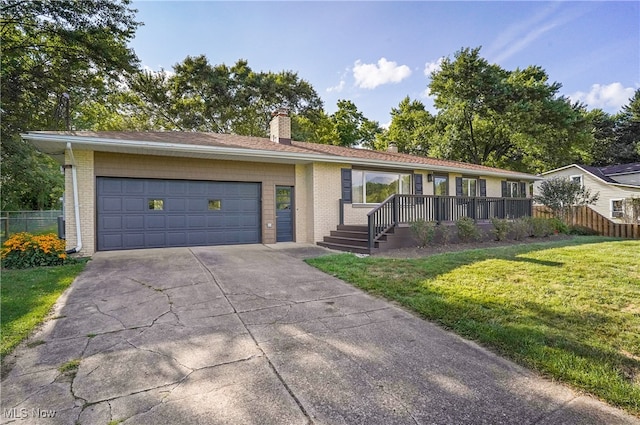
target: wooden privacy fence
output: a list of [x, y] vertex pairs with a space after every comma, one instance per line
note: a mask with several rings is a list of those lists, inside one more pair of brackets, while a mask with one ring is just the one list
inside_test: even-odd
[[[586, 227], [596, 231], [599, 235], [626, 238], [640, 239], [640, 224], [618, 223], [612, 221], [587, 206], [578, 206], [573, 208], [571, 213], [566, 222], [572, 225]], [[550, 210], [543, 206], [533, 206], [533, 217], [551, 218], [553, 216]]]

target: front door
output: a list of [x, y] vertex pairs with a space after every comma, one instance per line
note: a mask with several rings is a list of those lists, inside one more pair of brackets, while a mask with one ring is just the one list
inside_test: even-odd
[[434, 175], [433, 181], [434, 187], [434, 195], [444, 197], [442, 198], [436, 198], [434, 202], [434, 219], [439, 222], [450, 220], [450, 199], [446, 198], [448, 195], [448, 177], [445, 175]]
[[293, 241], [293, 187], [287, 186], [276, 186], [276, 238], [277, 242], [284, 242]]

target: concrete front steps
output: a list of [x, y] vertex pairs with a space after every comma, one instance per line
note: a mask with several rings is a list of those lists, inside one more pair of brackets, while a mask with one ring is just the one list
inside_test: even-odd
[[[317, 242], [317, 245], [336, 250], [364, 254], [371, 254], [368, 245], [368, 230], [367, 226], [351, 225], [338, 225], [336, 230], [330, 232], [330, 236], [325, 236], [322, 242]], [[375, 242], [374, 250], [378, 250], [381, 244], [384, 244], [386, 240], [386, 235], [383, 235], [380, 240]]]

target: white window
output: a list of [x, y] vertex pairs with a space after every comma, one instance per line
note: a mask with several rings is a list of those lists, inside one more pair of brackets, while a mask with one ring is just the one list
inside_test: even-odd
[[358, 170], [352, 170], [352, 189], [353, 203], [381, 203], [390, 196], [394, 194], [411, 194], [411, 174], [372, 171]]
[[611, 202], [611, 217], [616, 218], [622, 218], [624, 214], [624, 200], [622, 199], [612, 199]]
[[581, 175], [573, 175], [569, 177], [570, 179], [570, 181], [575, 182], [581, 185], [582, 187], [583, 183], [583, 176]]
[[506, 192], [505, 196], [511, 198], [525, 197], [525, 195], [521, 194], [520, 190], [520, 186], [519, 182], [511, 181], [507, 181], [506, 184]]
[[474, 178], [467, 178], [463, 177], [462, 180], [462, 196], [469, 197], [473, 197], [477, 196], [478, 183], [478, 180]]

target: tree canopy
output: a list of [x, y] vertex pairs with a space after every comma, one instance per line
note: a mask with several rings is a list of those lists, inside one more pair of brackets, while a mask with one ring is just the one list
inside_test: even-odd
[[0, 4], [0, 28], [2, 55], [0, 59], [1, 109], [2, 209], [31, 208], [35, 209], [48, 208], [55, 205], [62, 189], [62, 178], [52, 160], [21, 140], [19, 134], [26, 130], [65, 129], [65, 119], [54, 112], [64, 93], [69, 95], [72, 103], [92, 95], [106, 79], [115, 78], [123, 72], [133, 71], [137, 65], [137, 57], [127, 45], [139, 23], [135, 21], [135, 10], [131, 9], [128, 0], [39, 1], [2, 0]]
[[440, 70], [432, 72], [429, 88], [431, 94], [435, 97], [437, 136], [429, 152], [434, 156], [480, 164], [532, 172], [538, 172], [583, 159], [592, 140], [588, 121], [585, 117], [585, 108], [579, 104], [572, 104], [567, 98], [557, 95], [562, 85], [556, 82], [549, 83], [547, 74], [542, 68], [535, 66], [509, 71], [489, 62], [480, 56], [480, 48], [465, 48], [455, 53], [454, 58], [444, 58]]

